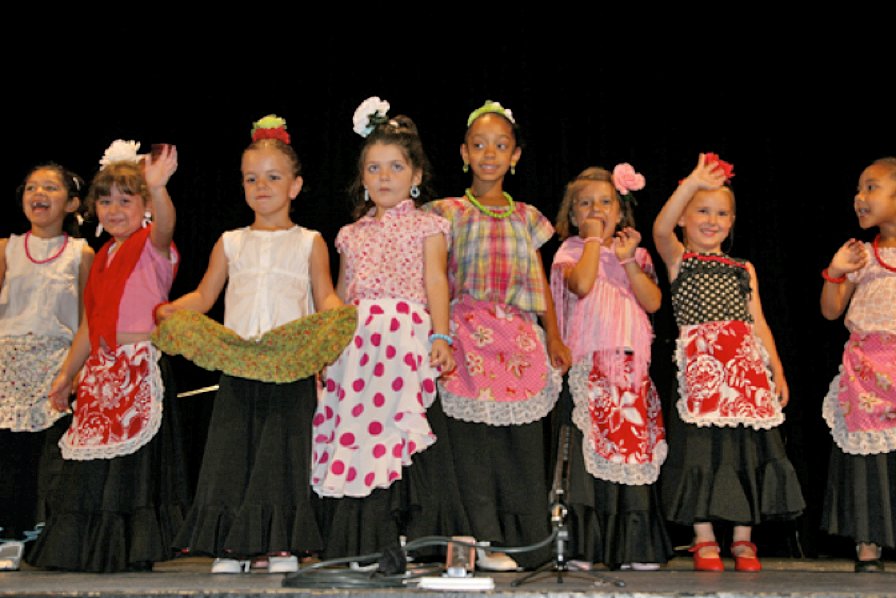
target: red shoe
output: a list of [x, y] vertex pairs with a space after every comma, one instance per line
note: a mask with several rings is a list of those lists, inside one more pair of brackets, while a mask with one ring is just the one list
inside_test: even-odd
[[[708, 541], [695, 544], [687, 550], [693, 553], [694, 567], [694, 571], [724, 571], [724, 566], [719, 554], [719, 545], [715, 542]], [[713, 556], [702, 557], [699, 552], [703, 548], [714, 548], [716, 552]]]
[[[754, 543], [747, 541], [736, 541], [731, 544], [732, 555], [735, 561], [735, 571], [756, 572], [761, 571], [762, 567], [760, 562], [757, 557], [757, 550]], [[753, 556], [739, 556], [734, 553], [734, 549], [741, 546], [749, 548], [753, 551]]]

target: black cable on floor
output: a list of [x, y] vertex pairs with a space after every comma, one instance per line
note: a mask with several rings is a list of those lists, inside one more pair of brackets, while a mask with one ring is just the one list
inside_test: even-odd
[[[385, 552], [377, 552], [364, 555], [331, 559], [304, 566], [297, 571], [286, 575], [282, 583], [282, 587], [303, 588], [390, 588], [407, 587], [407, 582], [421, 576], [429, 575], [442, 570], [441, 565], [434, 565], [428, 568], [420, 568], [401, 574], [388, 575], [378, 571], [364, 571], [341, 568], [332, 570], [333, 566], [342, 565], [372, 563], [383, 559]], [[449, 543], [478, 548], [493, 552], [518, 553], [532, 551], [551, 543], [556, 535], [556, 530], [546, 538], [534, 544], [515, 547], [504, 547], [459, 541], [447, 536], [426, 536], [407, 542], [403, 549], [404, 554], [419, 549], [434, 546], [445, 546]]]

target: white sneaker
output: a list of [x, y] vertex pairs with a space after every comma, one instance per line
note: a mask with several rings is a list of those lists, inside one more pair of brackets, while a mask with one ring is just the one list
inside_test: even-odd
[[0, 571], [13, 571], [19, 569], [24, 550], [24, 543], [20, 541], [8, 541], [0, 544]]
[[489, 552], [482, 548], [477, 548], [477, 558], [476, 567], [483, 570], [500, 572], [501, 571], [517, 571], [519, 567], [515, 560], [505, 553], [499, 552]]
[[270, 556], [269, 558], [268, 573], [290, 573], [298, 571], [299, 568], [298, 559], [295, 555], [289, 555], [287, 556]]
[[568, 567], [572, 570], [586, 571], [590, 571], [593, 566], [591, 562], [577, 559], [574, 559], [567, 562]]
[[212, 574], [236, 574], [248, 571], [250, 563], [248, 560], [244, 561], [230, 558], [216, 558], [213, 562], [211, 570]]
[[649, 563], [633, 562], [631, 563], [624, 563], [620, 565], [619, 569], [622, 570], [650, 571], [660, 570], [660, 563]]

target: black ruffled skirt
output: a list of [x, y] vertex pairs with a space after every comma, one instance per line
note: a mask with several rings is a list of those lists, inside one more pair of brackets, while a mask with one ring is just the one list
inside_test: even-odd
[[[366, 497], [322, 498], [321, 526], [324, 532], [326, 546], [324, 555], [326, 559], [365, 555], [382, 551], [399, 546], [399, 536], [404, 535], [408, 540], [435, 535], [445, 536], [470, 534], [470, 528], [464, 508], [453, 462], [451, 438], [448, 432], [448, 420], [438, 399], [427, 409], [427, 419], [438, 440], [421, 453], [414, 455], [412, 465], [402, 468], [402, 478], [394, 482], [387, 488], [378, 488]], [[411, 555], [421, 560], [443, 558], [444, 549], [425, 548]]]
[[6, 429], [0, 430], [0, 513], [0, 538], [22, 540], [25, 532], [33, 530], [38, 522], [46, 522], [48, 498], [56, 484], [63, 461], [58, 443], [71, 421], [71, 416], [60, 418], [49, 428], [36, 432], [14, 432]]
[[219, 556], [246, 557], [282, 551], [298, 553], [321, 551], [323, 544], [317, 521], [319, 503], [310, 486], [311, 438], [312, 420], [316, 405], [316, 390], [313, 376], [286, 384], [269, 383], [222, 375], [211, 418], [194, 503], [172, 544], [176, 549], [196, 554]]
[[582, 559], [591, 562], [602, 562], [613, 568], [625, 563], [665, 563], [675, 554], [667, 531], [656, 484], [642, 485], [625, 485], [595, 478], [586, 470], [582, 450], [583, 434], [576, 426], [570, 425], [571, 436], [569, 449], [568, 500], [572, 558]]
[[80, 461], [66, 460], [62, 462], [55, 487], [50, 493], [47, 502], [47, 524], [29, 555], [27, 561], [37, 567], [90, 572], [114, 572], [146, 569], [154, 562], [173, 558], [171, 543], [190, 503], [188, 478], [174, 382], [168, 359], [163, 356], [159, 362], [164, 387], [163, 412], [160, 428], [152, 440], [132, 454], [115, 458]]
[[[490, 541], [493, 546], [520, 547], [533, 545], [547, 539], [551, 533], [546, 460], [549, 452], [545, 445], [546, 421], [542, 420], [522, 425], [494, 426], [448, 418], [448, 423], [461, 495], [471, 527], [471, 534], [479, 541]], [[552, 544], [548, 543], [542, 548], [509, 554], [521, 567], [532, 568], [547, 562], [552, 556]]]
[[851, 538], [856, 542], [870, 542], [888, 548], [896, 548], [896, 452], [873, 455], [856, 455], [844, 453], [834, 442], [832, 446], [821, 524], [821, 528], [828, 533]]
[[683, 422], [674, 405], [666, 418], [669, 453], [661, 471], [660, 482], [663, 505], [667, 520], [684, 525], [706, 522], [724, 521], [739, 525], [752, 526], [768, 520], [789, 520], [798, 517], [806, 506], [795, 471], [787, 456], [779, 429], [759, 430], [744, 426], [730, 427], [709, 426], [703, 427]]

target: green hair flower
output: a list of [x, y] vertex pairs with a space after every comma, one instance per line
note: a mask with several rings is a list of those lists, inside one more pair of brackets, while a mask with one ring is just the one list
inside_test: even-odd
[[273, 114], [270, 114], [260, 119], [253, 124], [252, 132], [254, 133], [257, 129], [262, 128], [266, 129], [273, 128], [281, 128], [286, 129], [286, 120]]
[[494, 102], [490, 100], [488, 100], [479, 108], [478, 108], [471, 113], [468, 118], [467, 123], [468, 129], [476, 119], [485, 114], [490, 113], [496, 113], [503, 116], [513, 124], [517, 124], [510, 109], [506, 109], [498, 102]]

